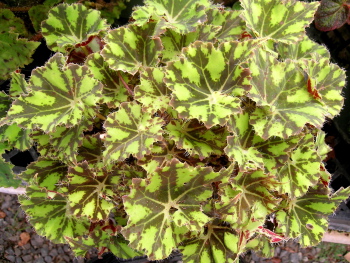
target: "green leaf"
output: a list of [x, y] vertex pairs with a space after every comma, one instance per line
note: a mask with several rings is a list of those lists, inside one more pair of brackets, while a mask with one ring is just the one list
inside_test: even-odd
[[134, 25], [130, 25], [126, 27], [120, 27], [109, 32], [105, 39], [106, 44], [101, 53], [105, 60], [112, 69], [117, 70], [126, 71], [133, 75], [142, 67], [155, 67], [159, 61], [159, 56], [162, 49], [161, 40], [157, 37], [153, 38], [149, 37], [153, 34], [156, 23], [148, 23], [141, 27]]
[[76, 156], [78, 151], [78, 147], [82, 145], [83, 138], [84, 136], [83, 132], [93, 128], [89, 127], [87, 122], [83, 120], [83, 123], [76, 125], [71, 128], [67, 128], [64, 126], [57, 126], [55, 131], [49, 133], [50, 139], [50, 143], [53, 149], [53, 151], [62, 153], [70, 162], [75, 163], [77, 162]]
[[17, 124], [14, 124], [10, 125], [5, 125], [1, 127], [0, 128], [0, 141], [4, 141], [8, 142], [9, 145], [20, 150], [20, 151], [24, 151], [32, 147], [33, 142], [29, 135], [31, 131], [29, 130], [20, 128]]
[[1, 91], [0, 92], [0, 118], [2, 118], [6, 116], [6, 113], [10, 107], [11, 103], [11, 99], [10, 98], [5, 92]]
[[275, 247], [271, 244], [269, 239], [267, 237], [260, 235], [258, 235], [258, 236], [254, 238], [249, 240], [247, 243], [246, 248], [249, 249], [254, 250], [260, 257], [260, 255], [265, 258], [272, 258], [274, 255]]
[[69, 167], [68, 172], [69, 185], [68, 190], [68, 197], [70, 208], [73, 214], [78, 217], [87, 216], [91, 221], [95, 222], [101, 220], [107, 220], [110, 210], [115, 206], [108, 196], [113, 196], [113, 190], [120, 179], [120, 176], [117, 171], [111, 172], [101, 169], [95, 171], [90, 169], [88, 164], [85, 160], [84, 162], [74, 167]]
[[28, 14], [35, 30], [37, 32], [41, 31], [41, 23], [48, 18], [48, 14], [50, 9], [51, 9], [51, 6], [43, 4], [44, 5], [37, 5], [33, 6], [29, 9]]
[[65, 57], [61, 54], [57, 52], [45, 65], [34, 70], [30, 79], [30, 87], [32, 92], [27, 96], [21, 96], [13, 103], [7, 117], [7, 123], [12, 123], [16, 122], [20, 127], [30, 129], [39, 128], [47, 132], [54, 131], [57, 125], [64, 124], [68, 127], [72, 127], [85, 119], [89, 120], [95, 116], [96, 107], [96, 103], [99, 99], [100, 91], [102, 84], [92, 77], [86, 66], [79, 66], [75, 64], [69, 64], [64, 67]]
[[60, 195], [51, 193], [49, 194], [41, 190], [36, 186], [31, 186], [26, 188], [26, 196], [20, 195], [18, 198], [22, 208], [29, 217], [29, 221], [39, 235], [45, 236], [48, 239], [55, 243], [65, 243], [64, 237], [74, 237], [86, 234], [89, 226], [89, 220], [86, 218], [77, 219], [70, 213], [66, 198]]
[[279, 193], [288, 193], [289, 197], [293, 198], [302, 196], [306, 193], [309, 187], [316, 184], [320, 176], [320, 168], [321, 160], [315, 148], [314, 139], [313, 134], [306, 134], [304, 138], [301, 139], [297, 148], [290, 154], [290, 158], [286, 161], [285, 165], [278, 170], [276, 176], [281, 184], [279, 188]]
[[169, 62], [167, 66], [167, 75], [165, 81], [169, 88], [173, 91], [171, 104], [178, 113], [180, 118], [196, 118], [204, 123], [207, 128], [211, 127], [218, 124], [223, 126], [227, 121], [229, 115], [240, 111], [240, 100], [236, 96], [243, 96], [250, 88], [248, 77], [250, 70], [242, 68], [239, 64], [243, 59], [247, 59], [252, 51], [259, 42], [254, 41], [238, 42], [227, 42], [223, 43], [216, 49], [212, 43], [204, 43], [199, 41], [182, 50], [184, 57], [181, 57], [179, 61]]
[[117, 108], [120, 104], [120, 103], [124, 102], [128, 100], [128, 95], [127, 91], [123, 85], [121, 78], [127, 83], [129, 82], [129, 75], [123, 72], [118, 72], [109, 68], [108, 64], [104, 60], [102, 56], [98, 53], [93, 53], [88, 56], [84, 64], [87, 65], [94, 76], [98, 80], [104, 85], [102, 92], [102, 97], [100, 102], [107, 104], [109, 108]]
[[35, 50], [40, 44], [40, 42], [29, 41], [25, 39], [18, 39], [18, 34], [4, 32], [0, 34], [0, 52], [1, 56], [0, 63], [0, 80], [5, 80], [9, 78], [11, 73], [21, 67], [23, 67], [33, 61], [32, 60], [31, 57]]
[[317, 61], [313, 60], [304, 60], [300, 63], [302, 67], [309, 76], [308, 83], [308, 91], [313, 98], [317, 100], [321, 101], [327, 110], [329, 118], [334, 118], [334, 116], [338, 114], [342, 108], [344, 99], [341, 95], [342, 88], [345, 86], [345, 82], [346, 76], [345, 71], [335, 64], [330, 63], [329, 58], [322, 58]]
[[310, 123], [318, 128], [322, 127], [327, 112], [325, 107], [308, 93], [307, 86], [307, 80], [294, 61], [290, 60], [283, 62], [277, 61], [273, 56], [266, 52], [258, 50], [249, 65], [252, 78], [251, 80], [252, 88], [247, 96], [256, 102], [257, 107], [250, 117], [250, 123], [252, 124], [257, 135], [261, 136], [265, 140], [273, 136], [278, 136], [285, 139], [292, 135], [299, 134], [306, 123]]
[[37, 161], [31, 163], [24, 172], [20, 174], [20, 178], [30, 183], [33, 183], [40, 187], [50, 191], [59, 191], [60, 186], [59, 186], [62, 182], [67, 180], [66, 176], [68, 171], [68, 167], [60, 162], [46, 157], [39, 157]]
[[125, 210], [129, 216], [128, 224], [122, 231], [123, 235], [130, 241], [130, 246], [138, 250], [145, 250], [151, 260], [164, 258], [168, 256], [173, 248], [179, 243], [183, 235], [189, 230], [196, 231], [200, 231], [204, 225], [211, 219], [201, 212], [201, 203], [212, 195], [212, 189], [202, 186], [220, 180], [222, 176], [220, 173], [214, 173], [212, 168], [191, 167], [174, 159], [169, 164], [162, 168], [157, 168], [146, 180], [135, 178], [132, 181], [132, 187], [129, 195], [123, 197]]
[[98, 133], [91, 136], [87, 135], [83, 137], [82, 144], [78, 149], [77, 162], [81, 162], [85, 160], [89, 163], [90, 166], [100, 163], [102, 160], [102, 152], [104, 148], [104, 145], [99, 133]]
[[207, 13], [208, 19], [206, 23], [209, 25], [220, 26], [220, 30], [216, 34], [215, 38], [219, 41], [227, 41], [238, 40], [242, 37], [242, 33], [246, 32], [246, 24], [244, 20], [240, 16], [242, 12], [241, 10], [228, 11], [217, 9], [210, 9]]
[[231, 228], [223, 226], [211, 224], [206, 225], [206, 233], [199, 238], [188, 240], [181, 243], [179, 248], [183, 256], [184, 262], [191, 263], [204, 263], [209, 262], [214, 263], [237, 262], [240, 243], [239, 237]]
[[276, 188], [277, 182], [272, 175], [265, 174], [260, 169], [255, 171], [251, 171], [244, 173], [240, 173], [232, 180], [232, 184], [229, 184], [222, 187], [221, 202], [216, 203], [216, 212], [220, 215], [222, 220], [229, 222], [234, 229], [253, 230], [259, 226], [263, 225], [266, 216], [270, 213], [274, 211], [280, 201], [280, 200], [274, 197], [270, 192]]
[[323, 31], [329, 31], [334, 30], [342, 26], [348, 21], [349, 17], [349, 4], [350, 4], [348, 0], [322, 0], [320, 5], [315, 15], [315, 25], [318, 30]]
[[13, 167], [15, 167], [11, 164], [7, 162], [5, 162], [1, 157], [0, 160], [0, 187], [12, 187], [16, 188], [20, 186], [22, 182], [21, 180], [17, 179], [15, 179], [15, 176], [12, 170]]
[[169, 29], [161, 36], [161, 40], [165, 50], [162, 51], [162, 62], [165, 62], [178, 59], [178, 57], [181, 53], [182, 48], [183, 48], [198, 40], [205, 42], [213, 42], [215, 37], [218, 33], [221, 28], [220, 26], [215, 26], [210, 24], [208, 25], [199, 25], [194, 32], [192, 32], [185, 34], [178, 33], [171, 29]]
[[122, 161], [127, 158], [131, 154], [138, 158], [142, 158], [145, 154], [149, 154], [153, 143], [158, 140], [161, 140], [163, 120], [161, 118], [157, 117], [152, 118], [151, 114], [146, 112], [142, 112], [142, 106], [134, 102], [127, 102], [122, 103], [118, 111], [110, 114], [107, 119], [104, 125], [107, 131], [107, 135], [105, 143], [106, 149], [104, 153], [105, 162]]
[[145, 109], [150, 113], [154, 113], [158, 110], [163, 112], [169, 108], [170, 94], [170, 90], [168, 89], [163, 81], [164, 76], [165, 76], [164, 72], [164, 68], [151, 68], [147, 67], [141, 72], [140, 78], [141, 84], [135, 87], [135, 94], [134, 99], [142, 103]]
[[253, 30], [257, 37], [266, 38], [271, 38], [288, 44], [293, 44], [301, 39], [305, 34], [305, 27], [309, 25], [312, 21], [316, 10], [319, 4], [318, 2], [312, 2], [310, 3], [293, 0], [279, 1], [281, 0], [242, 0], [241, 4], [244, 9], [242, 17], [246, 22], [248, 27]]
[[328, 194], [329, 189], [320, 184], [309, 189], [306, 195], [299, 198], [290, 200], [286, 205], [288, 209], [277, 211], [276, 216], [278, 226], [275, 232], [283, 234], [290, 238], [295, 238], [300, 237], [299, 241], [302, 247], [317, 245], [322, 239], [324, 233], [328, 227], [328, 215], [334, 212], [340, 203], [348, 198], [350, 194], [350, 188], [342, 189], [339, 190], [330, 197]]
[[205, 7], [207, 7], [211, 4], [208, 0], [145, 0], [144, 2], [145, 6], [138, 7], [132, 14], [132, 17], [136, 20], [134, 23], [139, 26], [143, 25], [148, 22], [150, 18], [160, 20], [158, 23], [157, 28], [162, 29], [168, 28], [173, 29], [176, 33], [184, 34], [195, 31], [196, 26], [206, 21]]
[[42, 33], [46, 40], [48, 47], [52, 50], [58, 52], [66, 52], [69, 48], [73, 47], [77, 44], [87, 41], [89, 37], [100, 34], [100, 31], [106, 31], [110, 26], [106, 24], [106, 20], [100, 17], [100, 12], [96, 10], [87, 9], [83, 4], [75, 4], [71, 5], [65, 4], [61, 4], [51, 9], [48, 15], [48, 19], [42, 23]]
[[26, 75], [14, 72], [11, 75], [11, 83], [10, 87], [9, 94], [11, 97], [17, 97], [21, 95], [27, 94], [28, 92], [27, 88], [28, 84], [25, 79], [25, 76]]
[[16, 33], [23, 36], [27, 36], [29, 34], [28, 33], [24, 24], [23, 20], [17, 17], [15, 17], [14, 13], [9, 9], [0, 9], [0, 34], [9, 33]]
[[208, 129], [196, 119], [187, 121], [179, 120], [171, 120], [169, 124], [166, 126], [165, 131], [169, 136], [169, 138], [175, 141], [176, 147], [180, 149], [184, 149], [192, 156], [198, 154], [200, 161], [212, 154], [221, 155], [223, 154], [223, 149], [226, 145], [225, 139], [228, 134], [227, 130], [223, 127], [217, 126]]
[[312, 41], [309, 37], [305, 35], [299, 42], [293, 44], [293, 45], [282, 43], [278, 43], [276, 46], [276, 50], [281, 58], [282, 59], [292, 59], [296, 60], [305, 59], [314, 59], [318, 60], [319, 57], [331, 58], [329, 52], [325, 46], [317, 44], [316, 42]]

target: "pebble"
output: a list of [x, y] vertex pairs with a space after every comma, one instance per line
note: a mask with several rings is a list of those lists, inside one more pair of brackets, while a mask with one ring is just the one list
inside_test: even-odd
[[21, 251], [17, 246], [14, 250], [16, 256], [19, 257], [21, 255]]
[[15, 262], [15, 256], [11, 255], [8, 255], [4, 257], [6, 258], [6, 259], [11, 262]]
[[41, 250], [40, 251], [42, 256], [44, 257], [48, 256], [48, 248], [43, 248], [45, 247], [41, 248]]
[[57, 249], [52, 249], [49, 254], [50, 256], [55, 257], [58, 255]]
[[290, 262], [293, 263], [299, 263], [300, 261], [298, 253], [293, 253], [291, 254], [290, 255]]
[[13, 249], [12, 248], [11, 246], [10, 248], [6, 249], [5, 252], [6, 253], [10, 255], [14, 255], [15, 254]]
[[16, 257], [15, 263], [23, 263], [22, 259], [20, 257]]
[[45, 258], [45, 262], [47, 263], [51, 263], [52, 261], [52, 257], [50, 256], [46, 256]]
[[45, 263], [44, 259], [40, 256], [41, 257], [39, 257], [36, 259], [35, 259], [34, 263]]
[[33, 257], [32, 259], [32, 255], [24, 255], [23, 257], [22, 255], [22, 260], [26, 262], [32, 261]]

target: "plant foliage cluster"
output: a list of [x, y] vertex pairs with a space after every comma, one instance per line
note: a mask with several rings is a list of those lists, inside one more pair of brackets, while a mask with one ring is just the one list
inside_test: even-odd
[[[329, 150], [321, 128], [326, 118], [332, 118], [339, 113], [344, 102], [340, 92], [345, 84], [345, 72], [331, 61], [327, 49], [310, 40], [305, 34], [305, 28], [312, 21], [319, 2], [306, 3], [293, 0], [241, 0], [241, 10], [229, 10], [205, 0], [145, 0], [145, 5], [134, 9], [129, 25], [113, 29], [97, 10], [89, 9], [80, 4], [60, 4], [50, 9], [40, 28], [48, 47], [56, 53], [44, 65], [33, 70], [29, 80], [15, 70], [28, 62], [38, 43], [16, 38], [16, 19], [8, 9], [1, 10], [1, 45], [12, 45], [7, 51], [9, 58], [22, 60], [1, 78], [12, 77], [9, 94], [0, 93], [0, 146], [2, 152], [13, 147], [23, 150], [35, 144], [41, 156], [18, 176], [27, 183], [26, 195], [19, 197], [22, 207], [38, 233], [57, 243], [67, 242], [77, 255], [83, 256], [89, 248], [98, 247], [102, 253], [106, 248], [122, 259], [145, 254], [152, 260], [165, 258], [177, 247], [183, 254], [184, 262], [233, 262], [247, 249], [259, 250], [266, 256], [272, 255], [272, 243], [297, 237], [303, 247], [319, 243], [328, 226], [327, 217], [350, 194], [350, 189], [342, 189], [333, 194], [328, 186], [330, 177], [322, 162]], [[1, 184], [18, 186], [17, 181], [11, 177], [11, 165], [1, 160]]]

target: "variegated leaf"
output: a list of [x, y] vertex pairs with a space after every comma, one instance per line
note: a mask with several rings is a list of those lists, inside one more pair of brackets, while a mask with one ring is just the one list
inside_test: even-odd
[[319, 3], [315, 2], [308, 3], [295, 0], [286, 0], [282, 1], [278, 0], [241, 0], [241, 3], [244, 9], [242, 17], [246, 22], [248, 27], [253, 30], [257, 37], [266, 38], [271, 38], [275, 40], [289, 44], [293, 44], [300, 40], [305, 34], [305, 27], [311, 23]]
[[128, 99], [128, 95], [127, 91], [124, 86], [121, 77], [127, 84], [129, 78], [130, 78], [128, 74], [123, 72], [119, 72], [112, 70], [104, 60], [102, 56], [98, 53], [94, 53], [89, 55], [85, 62], [96, 79], [97, 79], [104, 85], [102, 93], [101, 103], [107, 103], [108, 107], [113, 108], [117, 108], [122, 102], [126, 102]]
[[317, 245], [321, 241], [324, 234], [328, 227], [328, 215], [334, 212], [341, 202], [347, 200], [350, 194], [350, 188], [342, 189], [339, 190], [331, 196], [329, 196], [329, 189], [322, 184], [319, 184], [309, 189], [309, 190], [305, 195], [296, 199], [293, 199], [284, 204], [287, 208], [276, 213], [276, 218], [278, 225], [275, 232], [283, 234], [290, 238], [295, 238], [300, 237], [299, 241], [302, 247], [313, 246]]
[[334, 30], [343, 26], [349, 19], [349, 4], [350, 4], [348, 0], [322, 0], [320, 5], [315, 15], [315, 25], [318, 30], [323, 31], [329, 31]]
[[96, 114], [96, 103], [99, 99], [100, 91], [103, 85], [92, 77], [86, 66], [80, 66], [73, 64], [64, 65], [65, 59], [62, 54], [56, 53], [45, 65], [34, 70], [30, 79], [30, 84], [31, 94], [19, 97], [12, 105], [7, 116], [7, 123], [12, 123], [16, 122], [19, 126], [27, 129], [40, 128], [46, 132], [53, 131], [57, 125], [64, 124], [68, 127], [72, 127], [78, 124], [84, 119], [92, 119]]
[[196, 26], [206, 21], [205, 7], [207, 7], [211, 4], [208, 0], [144, 0], [145, 6], [138, 7], [132, 14], [132, 17], [136, 20], [134, 23], [140, 26], [148, 22], [150, 18], [155, 20], [159, 20], [157, 27], [157, 36], [161, 30], [168, 28], [173, 29], [176, 33], [184, 34], [195, 31]]
[[[20, 186], [22, 182], [20, 179], [16, 179], [15, 176], [14, 172], [12, 171], [13, 167], [14, 166], [10, 163], [6, 162], [1, 158], [0, 159], [0, 187], [4, 187], [9, 188], [7, 187], [12, 187], [16, 188]], [[0, 148], [1, 150], [1, 146], [0, 144]]]
[[120, 182], [120, 175], [117, 170], [112, 172], [108, 172], [104, 169], [100, 169], [95, 171], [90, 169], [87, 162], [85, 161], [74, 167], [69, 167], [68, 172], [69, 185], [68, 190], [68, 197], [70, 208], [73, 214], [78, 217], [85, 216], [94, 222], [107, 219], [110, 211], [115, 205], [111, 199], [107, 196], [113, 196], [115, 187]]
[[346, 78], [345, 71], [335, 64], [330, 63], [329, 58], [322, 58], [317, 61], [313, 60], [304, 60], [300, 63], [302, 67], [308, 75], [309, 77], [307, 85], [307, 89], [309, 93], [314, 99], [318, 100], [323, 103], [326, 107], [328, 113], [328, 117], [332, 118], [339, 113], [342, 108], [344, 99], [341, 95], [342, 90], [345, 85], [345, 80]]
[[294, 198], [302, 196], [306, 193], [309, 187], [316, 184], [320, 176], [320, 166], [321, 160], [317, 153], [316, 148], [314, 142], [314, 138], [312, 134], [306, 134], [304, 138], [302, 138], [298, 145], [298, 147], [290, 154], [290, 158], [286, 161], [285, 165], [277, 170], [276, 176], [281, 184], [278, 188], [280, 193], [287, 193], [290, 198]]
[[188, 263], [208, 263], [206, 262], [214, 263], [237, 262], [240, 248], [240, 239], [233, 229], [226, 226], [211, 224], [209, 224], [205, 227], [206, 231], [200, 237], [185, 241], [180, 244], [179, 249], [183, 255], [184, 261]]
[[177, 148], [181, 149], [185, 149], [189, 154], [193, 156], [196, 154], [198, 154], [200, 161], [212, 154], [219, 155], [223, 155], [223, 149], [226, 145], [225, 139], [228, 135], [228, 131], [224, 127], [216, 126], [208, 129], [196, 119], [185, 121], [179, 119], [177, 120], [171, 120], [169, 124], [165, 127], [165, 131], [169, 136], [170, 139], [174, 140]]
[[30, 148], [33, 144], [32, 140], [29, 136], [29, 135], [31, 131], [29, 130], [20, 128], [17, 124], [13, 124], [11, 125], [5, 125], [1, 127], [0, 128], [0, 141], [4, 141], [8, 142], [8, 144], [22, 151], [24, 151]]
[[278, 136], [285, 139], [292, 135], [300, 133], [305, 124], [308, 123], [320, 128], [323, 124], [327, 110], [321, 103], [313, 98], [309, 93], [307, 89], [307, 79], [298, 67], [294, 61], [290, 60], [283, 62], [279, 62], [270, 54], [260, 49], [255, 55], [249, 65], [252, 77], [251, 81], [252, 87], [248, 95], [252, 100], [256, 102], [257, 107], [250, 117], [250, 123], [252, 124], [257, 135], [261, 136], [265, 140], [273, 136]]
[[39, 235], [45, 236], [48, 239], [54, 243], [65, 243], [65, 237], [75, 237], [87, 234], [89, 223], [90, 223], [88, 219], [84, 217], [78, 219], [73, 216], [69, 210], [66, 198], [60, 195], [52, 193], [48, 193], [38, 188], [38, 186], [30, 185], [32, 186], [26, 188], [26, 196], [20, 195], [18, 198], [22, 208], [29, 217], [29, 221]]
[[162, 139], [162, 130], [163, 120], [158, 117], [154, 117], [149, 113], [142, 111], [141, 105], [134, 102], [130, 102], [128, 103], [122, 103], [118, 111], [110, 114], [107, 119], [104, 125], [107, 131], [107, 135], [105, 143], [106, 149], [104, 153], [104, 162], [106, 163], [116, 161], [122, 161], [127, 158], [132, 154], [137, 158], [141, 158], [146, 154], [150, 153], [150, 149], [155, 141]]
[[11, 76], [11, 84], [9, 92], [9, 95], [12, 97], [17, 97], [28, 93], [28, 84], [25, 79], [25, 75], [19, 73], [13, 72]]
[[106, 44], [101, 53], [105, 60], [112, 69], [117, 70], [126, 71], [133, 75], [142, 67], [153, 67], [157, 66], [159, 59], [158, 57], [162, 49], [161, 40], [157, 37], [153, 38], [149, 37], [152, 36], [155, 28], [155, 23], [148, 23], [141, 27], [134, 25], [130, 25], [126, 27], [120, 27], [109, 32], [105, 39]]
[[168, 29], [164, 34], [164, 35], [160, 37], [164, 48], [162, 52], [162, 62], [165, 62], [178, 59], [179, 55], [180, 55], [183, 48], [187, 46], [196, 41], [210, 42], [214, 42], [216, 36], [221, 28], [220, 26], [215, 26], [210, 24], [208, 25], [199, 25], [194, 32], [192, 32], [185, 34], [178, 33], [172, 29]]
[[215, 48], [212, 43], [204, 43], [199, 41], [182, 50], [184, 57], [181, 57], [179, 61], [169, 62], [167, 66], [167, 75], [165, 81], [169, 88], [173, 91], [171, 104], [179, 114], [179, 118], [196, 118], [204, 123], [207, 129], [217, 124], [224, 125], [227, 121], [229, 115], [240, 111], [240, 100], [233, 96], [242, 96], [250, 89], [249, 80], [249, 70], [238, 65], [241, 61], [248, 58], [252, 51], [259, 43], [255, 41], [237, 42], [226, 42]]
[[100, 17], [100, 12], [96, 10], [88, 9], [82, 4], [74, 4], [70, 5], [66, 4], [61, 4], [54, 7], [49, 11], [48, 18], [43, 22], [41, 27], [42, 33], [46, 40], [48, 47], [53, 51], [65, 53], [68, 49], [73, 47], [77, 44], [87, 41], [90, 36], [97, 35], [102, 31], [106, 31], [109, 27], [106, 22], [106, 20]]
[[30, 164], [24, 172], [20, 174], [20, 178], [30, 183], [31, 184], [35, 184], [41, 188], [44, 188], [50, 191], [59, 191], [60, 185], [62, 182], [67, 181], [67, 177], [68, 167], [61, 162], [45, 157], [39, 157], [38, 160]]
[[222, 174], [213, 172], [212, 168], [191, 167], [174, 159], [170, 163], [162, 168], [157, 168], [150, 176], [148, 180], [133, 178], [131, 191], [129, 195], [123, 197], [124, 205], [125, 209], [129, 216], [128, 224], [122, 231], [123, 235], [130, 241], [130, 246], [138, 250], [145, 250], [150, 259], [159, 259], [167, 257], [180, 241], [188, 230], [199, 231], [211, 219], [201, 212], [201, 203], [212, 195], [212, 191], [210, 187], [204, 187], [203, 185], [221, 180]]
[[149, 113], [154, 113], [158, 110], [163, 112], [169, 108], [170, 94], [170, 90], [168, 89], [163, 81], [164, 76], [165, 76], [164, 72], [164, 68], [151, 68], [147, 67], [141, 72], [140, 78], [141, 84], [135, 87], [135, 94], [134, 99], [142, 103], [144, 108], [146, 108]]

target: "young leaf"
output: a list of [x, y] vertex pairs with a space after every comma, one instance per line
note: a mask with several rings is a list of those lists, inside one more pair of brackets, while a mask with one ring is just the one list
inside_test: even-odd
[[307, 80], [294, 61], [288, 59], [284, 62], [280, 62], [267, 52], [260, 50], [256, 52], [249, 65], [252, 77], [251, 82], [252, 88], [247, 96], [256, 102], [257, 107], [250, 117], [250, 123], [252, 124], [257, 135], [261, 136], [265, 140], [273, 136], [278, 136], [285, 139], [292, 135], [299, 134], [305, 124], [309, 123], [317, 127], [321, 127], [324, 121], [324, 117], [327, 113], [326, 110], [319, 101], [315, 100], [308, 92], [307, 87]]
[[29, 41], [25, 39], [18, 39], [18, 34], [5, 32], [0, 34], [0, 52], [1, 56], [0, 71], [0, 80], [5, 80], [9, 78], [11, 73], [21, 67], [23, 67], [33, 61], [32, 60], [31, 57], [35, 50], [40, 44], [40, 42]]
[[226, 42], [221, 44], [217, 50], [212, 43], [204, 43], [198, 41], [183, 49], [184, 57], [181, 57], [179, 61], [169, 62], [167, 66], [167, 75], [165, 81], [169, 88], [173, 91], [172, 96], [171, 104], [179, 114], [179, 118], [196, 118], [204, 123], [207, 128], [211, 127], [218, 124], [223, 126], [227, 121], [229, 115], [240, 111], [240, 100], [232, 95], [240, 96], [245, 94], [250, 89], [249, 80], [249, 70], [241, 67], [239, 63], [250, 55], [252, 49], [256, 47], [257, 42], [252, 41], [248, 41], [244, 43], [234, 42]]
[[86, 218], [77, 219], [70, 213], [66, 198], [58, 194], [54, 195], [54, 198], [49, 194], [42, 190], [37, 186], [32, 185], [26, 188], [26, 196], [20, 195], [18, 198], [22, 208], [29, 217], [29, 221], [39, 235], [45, 236], [54, 243], [65, 243], [65, 237], [74, 237], [83, 235], [87, 233], [89, 224], [89, 220]]
[[46, 132], [55, 131], [56, 125], [65, 124], [68, 128], [78, 124], [84, 119], [92, 119], [96, 114], [96, 103], [99, 99], [100, 91], [103, 85], [92, 77], [86, 66], [80, 66], [73, 64], [69, 64], [65, 67], [65, 57], [61, 54], [57, 52], [45, 65], [34, 70], [30, 79], [30, 87], [32, 92], [27, 96], [21, 96], [13, 103], [11, 108], [8, 113], [7, 122], [12, 123], [16, 122], [20, 127], [29, 129], [40, 128]]
[[134, 102], [127, 102], [122, 103], [118, 111], [110, 114], [107, 119], [104, 125], [107, 131], [107, 135], [105, 143], [106, 149], [104, 156], [105, 163], [116, 161], [122, 161], [127, 158], [132, 154], [137, 158], [142, 158], [145, 154], [149, 154], [153, 143], [158, 140], [161, 140], [163, 120], [161, 118], [157, 117], [152, 118], [152, 114], [142, 112], [142, 106]]
[[87, 9], [83, 4], [75, 4], [71, 5], [65, 4], [61, 4], [49, 10], [48, 19], [43, 22], [41, 27], [42, 33], [46, 40], [48, 47], [53, 51], [65, 53], [69, 48], [73, 47], [77, 44], [87, 41], [90, 36], [97, 35], [102, 31], [108, 30], [109, 26], [106, 22], [106, 20], [100, 17], [100, 12], [96, 10]]
[[158, 110], [163, 112], [169, 108], [170, 94], [170, 90], [168, 89], [163, 81], [164, 76], [165, 76], [164, 72], [164, 68], [151, 68], [147, 67], [141, 72], [140, 78], [141, 84], [135, 88], [135, 94], [134, 99], [142, 103], [145, 109], [150, 113], [154, 113]]
[[94, 76], [98, 80], [104, 85], [102, 92], [102, 97], [100, 103], [106, 103], [109, 108], [117, 108], [122, 102], [126, 102], [128, 99], [128, 95], [127, 91], [123, 85], [121, 78], [127, 83], [129, 82], [129, 75], [123, 72], [119, 72], [112, 70], [104, 60], [102, 56], [98, 53], [93, 53], [88, 56], [84, 64], [87, 65]]
[[321, 240], [325, 231], [328, 229], [328, 215], [334, 212], [341, 202], [346, 200], [350, 194], [350, 188], [342, 189], [339, 190], [330, 197], [328, 194], [328, 189], [320, 183], [309, 190], [307, 194], [299, 198], [290, 200], [286, 212], [285, 210], [281, 210], [276, 213], [276, 217], [278, 224], [278, 226], [275, 232], [283, 234], [290, 238], [296, 238], [300, 236], [300, 244], [304, 247], [317, 245]]
[[160, 20], [158, 23], [157, 28], [159, 28], [158, 32], [162, 29], [168, 28], [173, 29], [176, 33], [184, 34], [195, 31], [196, 26], [206, 21], [205, 7], [208, 7], [211, 3], [207, 0], [144, 0], [145, 6], [139, 7], [132, 13], [132, 17], [136, 20], [134, 23], [139, 26], [143, 25], [148, 22], [150, 18]]
[[101, 220], [107, 220], [110, 211], [115, 205], [105, 196], [113, 196], [115, 185], [119, 183], [120, 177], [117, 170], [113, 172], [108, 172], [103, 169], [95, 171], [90, 169], [87, 162], [86, 161], [74, 167], [69, 167], [68, 172], [69, 185], [68, 190], [68, 197], [70, 208], [73, 214], [78, 217], [87, 216], [91, 221], [95, 222]]
[[66, 176], [68, 171], [68, 167], [57, 160], [53, 160], [46, 157], [39, 157], [37, 161], [32, 163], [28, 165], [27, 169], [21, 174], [20, 173], [20, 178], [32, 184], [33, 183], [40, 187], [50, 191], [58, 191], [60, 183], [67, 180]]
[[289, 44], [293, 44], [301, 39], [305, 33], [305, 27], [309, 25], [312, 21], [316, 10], [319, 4], [318, 2], [314, 2], [308, 3], [295, 0], [287, 0], [283, 1], [277, 0], [241, 0], [241, 5], [243, 6], [244, 10], [241, 17], [246, 21], [248, 27], [253, 30], [257, 37], [266, 38], [271, 38], [275, 40]]
[[318, 30], [323, 31], [330, 31], [339, 28], [345, 24], [349, 19], [349, 10], [350, 2], [347, 0], [322, 0], [320, 5], [315, 15], [315, 25]]
[[145, 249], [150, 259], [159, 259], [167, 257], [188, 230], [196, 231], [200, 231], [204, 225], [211, 219], [201, 212], [200, 203], [204, 201], [212, 195], [212, 190], [202, 185], [221, 180], [222, 174], [213, 172], [211, 168], [191, 167], [174, 159], [170, 163], [162, 168], [157, 168], [150, 176], [148, 180], [134, 178], [132, 181], [132, 188], [129, 195], [123, 197], [124, 207], [129, 216], [128, 224], [122, 231], [123, 235], [130, 241], [130, 246], [138, 250]]
[[121, 27], [110, 31], [105, 38], [106, 45], [104, 47], [101, 53], [105, 60], [112, 69], [117, 70], [125, 71], [133, 75], [142, 67], [156, 67], [159, 60], [158, 57], [162, 49], [161, 40], [157, 37], [153, 38], [149, 37], [154, 33], [155, 23], [148, 23], [141, 27], [134, 25], [130, 25], [126, 27]]

